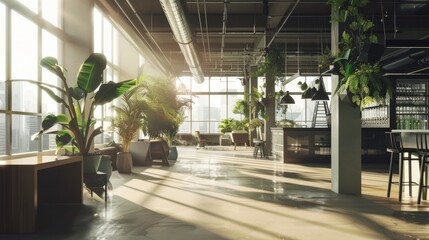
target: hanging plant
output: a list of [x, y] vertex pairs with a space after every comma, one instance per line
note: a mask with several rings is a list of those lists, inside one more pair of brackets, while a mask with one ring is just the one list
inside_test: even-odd
[[[381, 104], [392, 96], [392, 87], [389, 79], [383, 76], [378, 62], [381, 55], [383, 46], [377, 44], [378, 40], [376, 35], [371, 32], [374, 26], [373, 22], [365, 17], [361, 11], [369, 4], [368, 0], [357, 1], [335, 0], [327, 0], [334, 10], [335, 8], [338, 14], [334, 21], [345, 23], [347, 27], [341, 35], [340, 43], [340, 51], [338, 55], [332, 62], [339, 70], [340, 79], [333, 94], [345, 92], [351, 97], [351, 101], [362, 109], [371, 104]], [[379, 53], [380, 56], [370, 56], [369, 53]], [[325, 61], [328, 57], [329, 56], [325, 56]]]
[[264, 60], [259, 66], [255, 73], [255, 77], [264, 76], [269, 79], [274, 79], [275, 81], [279, 81], [283, 78], [284, 74], [285, 62], [285, 57], [283, 51], [280, 49], [275, 45], [265, 49], [265, 55]]

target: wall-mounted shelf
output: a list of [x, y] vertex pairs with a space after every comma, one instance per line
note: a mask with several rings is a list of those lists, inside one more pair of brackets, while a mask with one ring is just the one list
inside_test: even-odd
[[394, 110], [396, 118], [395, 129], [428, 129], [429, 109], [429, 79], [396, 79], [396, 99], [395, 97], [396, 102]]

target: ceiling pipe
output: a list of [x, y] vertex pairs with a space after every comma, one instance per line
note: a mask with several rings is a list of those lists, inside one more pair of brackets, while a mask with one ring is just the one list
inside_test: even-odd
[[224, 8], [222, 22], [222, 27], [221, 44], [221, 65], [220, 67], [222, 71], [223, 65], [224, 56], [225, 38], [226, 31], [227, 15], [227, 6], [228, 0], [224, 0]]
[[161, 5], [174, 35], [174, 37], [178, 44], [193, 76], [196, 82], [200, 83], [204, 82], [204, 75], [200, 63], [197, 52], [192, 39], [190, 28], [187, 21], [183, 8], [179, 0], [160, 0]]

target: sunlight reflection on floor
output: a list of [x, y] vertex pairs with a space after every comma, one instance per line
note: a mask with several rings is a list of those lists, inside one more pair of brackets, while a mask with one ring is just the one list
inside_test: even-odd
[[[391, 225], [406, 223], [387, 215], [392, 210], [366, 198], [365, 190], [363, 196], [337, 195], [330, 191], [330, 169], [325, 167], [292, 165], [286, 165], [275, 161], [236, 157], [232, 155], [213, 155], [207, 151], [188, 152], [184, 150], [175, 165], [170, 168], [134, 168], [135, 176], [114, 190], [114, 194], [152, 211], [199, 226], [227, 238], [240, 239], [289, 239], [296, 238], [317, 239], [327, 239], [333, 236], [337, 239], [386, 239], [398, 229], [385, 229]], [[385, 176], [380, 173], [371, 173], [365, 178], [363, 186], [369, 188], [368, 192], [376, 192], [380, 196], [372, 195], [373, 200], [384, 195], [385, 188], [380, 187], [380, 178]], [[382, 208], [381, 212], [375, 208]], [[248, 155], [251, 156], [251, 148]]]

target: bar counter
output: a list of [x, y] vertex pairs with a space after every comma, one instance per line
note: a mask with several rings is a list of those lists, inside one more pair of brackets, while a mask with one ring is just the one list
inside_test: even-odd
[[[331, 128], [277, 128], [271, 128], [272, 138], [272, 155], [285, 163], [330, 163], [331, 155]], [[362, 128], [362, 162], [371, 162], [386, 163], [390, 160], [386, 152], [385, 133], [391, 130], [387, 128]]]
[[416, 133], [424, 133], [429, 134], [429, 130], [416, 130], [398, 129], [392, 129], [392, 132], [400, 132], [403, 144], [403, 147], [408, 148], [416, 148]]

